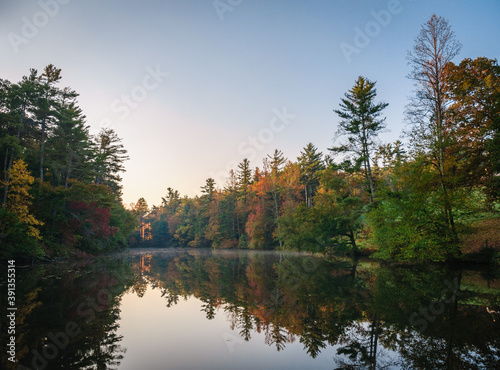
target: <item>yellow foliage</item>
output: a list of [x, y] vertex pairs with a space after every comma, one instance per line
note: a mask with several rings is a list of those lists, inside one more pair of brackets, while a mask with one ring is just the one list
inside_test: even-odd
[[34, 177], [28, 172], [26, 163], [21, 159], [14, 162], [10, 171], [9, 172], [9, 177], [10, 179], [8, 183], [9, 188], [7, 200], [6, 208], [16, 215], [21, 223], [28, 225], [28, 235], [37, 239], [42, 239], [38, 229], [33, 226], [42, 225], [44, 223], [36, 219], [33, 215], [29, 213], [29, 207], [31, 204], [32, 197], [29, 193], [30, 188], [34, 181]]

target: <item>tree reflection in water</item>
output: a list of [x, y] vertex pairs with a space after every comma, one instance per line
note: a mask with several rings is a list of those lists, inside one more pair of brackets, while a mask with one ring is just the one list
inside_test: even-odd
[[[395, 367], [416, 368], [495, 368], [500, 363], [499, 350], [500, 327], [498, 314], [489, 314], [486, 307], [495, 307], [498, 312], [500, 300], [498, 279], [490, 273], [457, 270], [444, 266], [414, 266], [385, 267], [369, 261], [334, 260], [288, 253], [219, 251], [183, 253], [172, 258], [154, 258], [151, 262], [151, 278], [158, 280], [168, 305], [172, 304], [173, 298], [194, 296], [204, 302], [203, 310], [209, 320], [222, 308], [232, 330], [236, 329], [243, 340], [250, 341], [253, 332], [265, 332], [265, 343], [279, 351], [298, 340], [313, 359], [328, 345], [336, 346], [338, 355], [334, 360], [337, 368], [360, 368], [375, 369]], [[423, 311], [428, 316], [422, 316], [421, 320], [429, 318], [424, 330], [410, 323], [412, 315]], [[461, 291], [457, 294], [447, 289], [446, 282], [457, 281]], [[441, 312], [429, 311], [439, 300], [443, 301]]]
[[[201, 301], [203, 314], [210, 320], [221, 314], [227, 318], [229, 329], [237, 331], [242, 340], [250, 341], [255, 333], [264, 333], [266, 344], [281, 352], [290, 343], [299, 342], [313, 359], [328, 346], [334, 346], [337, 354], [332, 361], [332, 368], [349, 369], [415, 368], [420, 369], [497, 369], [500, 363], [500, 287], [497, 271], [462, 270], [444, 266], [380, 266], [372, 261], [333, 260], [296, 253], [194, 250], [159, 250], [147, 252], [134, 251], [80, 265], [39, 266], [19, 275], [17, 288], [18, 308], [18, 354], [20, 363], [32, 369], [33, 350], [42, 353], [49, 340], [47, 334], [61, 331], [69, 320], [75, 322], [82, 331], [50, 361], [50, 369], [85, 368], [109, 369], [118, 368], [125, 351], [120, 345], [121, 338], [117, 333], [121, 297], [128, 292], [142, 297], [148, 286], [160, 289], [167, 307], [172, 307], [184, 298], [195, 297]], [[447, 288], [454, 281], [460, 292]], [[10, 363], [2, 359], [3, 368], [9, 368]], [[105, 300], [99, 298], [103, 291], [108, 295]]]

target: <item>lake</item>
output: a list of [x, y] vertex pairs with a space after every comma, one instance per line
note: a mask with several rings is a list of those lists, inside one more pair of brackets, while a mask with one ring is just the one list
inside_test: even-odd
[[[461, 268], [442, 265], [386, 265], [370, 260], [329, 259], [296, 252], [172, 249], [132, 250], [117, 254], [78, 262], [64, 262], [16, 268], [16, 365], [9, 362], [5, 353], [6, 330], [2, 330], [2, 368], [13, 369], [118, 369], [123, 370], [174, 369], [494, 369], [500, 368], [500, 270], [493, 268]], [[6, 307], [6, 276], [1, 276], [2, 307]], [[9, 326], [5, 313], [2, 317], [2, 328]]]

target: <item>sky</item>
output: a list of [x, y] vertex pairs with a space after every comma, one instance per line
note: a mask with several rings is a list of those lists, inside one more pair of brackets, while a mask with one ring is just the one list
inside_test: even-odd
[[17, 1], [0, 0], [0, 77], [16, 83], [33, 68], [40, 70], [51, 63], [62, 70], [61, 87], [68, 86], [80, 93], [78, 101], [94, 134], [104, 127], [113, 129], [121, 137], [130, 157], [123, 175], [123, 202], [129, 204], [144, 196], [149, 205], [159, 205], [169, 186], [188, 196], [198, 195], [207, 178], [215, 178], [217, 187], [223, 187], [229, 170], [247, 157], [253, 167], [261, 166], [264, 158], [279, 148], [288, 159], [295, 161], [309, 141], [327, 155], [340, 120], [333, 111], [360, 75], [376, 82], [377, 100], [389, 103], [384, 113], [388, 130], [380, 135], [381, 142], [392, 142], [399, 139], [404, 127], [404, 109], [414, 88], [407, 76], [410, 71], [406, 58], [422, 26], [433, 13], [446, 18], [463, 47], [455, 61], [483, 56], [497, 60], [500, 52], [500, 0], [494, 0], [227, 0], [106, 0], [63, 0]]

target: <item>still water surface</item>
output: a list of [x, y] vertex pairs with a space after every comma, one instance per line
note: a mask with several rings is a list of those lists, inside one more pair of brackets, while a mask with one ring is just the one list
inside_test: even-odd
[[[16, 366], [7, 361], [2, 352], [2, 367], [9, 368], [56, 369], [118, 369], [123, 370], [178, 369], [500, 369], [500, 272], [496, 269], [459, 269], [436, 265], [384, 266], [372, 261], [332, 260], [296, 253], [170, 249], [166, 250], [134, 250], [90, 261], [19, 268], [17, 273]], [[4, 303], [5, 281], [1, 280]]]

